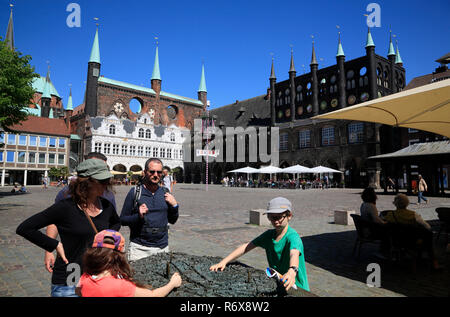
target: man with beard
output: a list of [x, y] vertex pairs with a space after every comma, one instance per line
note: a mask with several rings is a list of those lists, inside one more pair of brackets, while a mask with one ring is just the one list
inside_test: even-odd
[[161, 180], [163, 167], [161, 160], [154, 158], [149, 158], [146, 163], [142, 183], [131, 189], [125, 199], [120, 218], [122, 225], [130, 227], [130, 244], [128, 254], [128, 261], [135, 261], [148, 256], [162, 252], [169, 252], [168, 241], [168, 223], [173, 224], [178, 220], [178, 205], [173, 195], [167, 192], [164, 188], [159, 185]]

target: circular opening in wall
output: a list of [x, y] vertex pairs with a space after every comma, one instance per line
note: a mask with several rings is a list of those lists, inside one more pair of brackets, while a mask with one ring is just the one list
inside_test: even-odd
[[311, 88], [311, 84], [312, 83], [308, 82], [307, 86], [306, 86], [309, 91]]
[[138, 99], [134, 98], [130, 100], [129, 107], [132, 112], [137, 114], [138, 112], [139, 114], [142, 108], [142, 105], [140, 101]]
[[176, 118], [178, 111], [177, 107], [173, 105], [171, 105], [167, 107], [167, 114], [169, 118], [173, 120], [174, 119]]
[[367, 70], [367, 68], [366, 67], [362, 67], [360, 70], [360, 76], [362, 76], [366, 74]]

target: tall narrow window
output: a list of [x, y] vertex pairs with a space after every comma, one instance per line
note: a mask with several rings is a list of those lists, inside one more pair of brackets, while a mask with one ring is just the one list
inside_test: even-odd
[[306, 148], [311, 146], [311, 141], [310, 130], [302, 130], [300, 131], [299, 132], [299, 148]]
[[115, 135], [116, 131], [115, 125], [110, 125], [109, 130], [109, 134], [114, 135]]
[[288, 134], [286, 133], [281, 133], [280, 135], [279, 150], [282, 151], [287, 151], [288, 149]]
[[149, 129], [148, 128], [145, 132], [145, 138], [150, 139], [151, 137], [151, 130]]
[[322, 128], [322, 144], [323, 146], [334, 145], [335, 141], [334, 132], [334, 127], [330, 126], [325, 126], [327, 127]]
[[142, 128], [140, 128], [138, 133], [138, 137], [140, 138], [144, 138], [144, 129]]

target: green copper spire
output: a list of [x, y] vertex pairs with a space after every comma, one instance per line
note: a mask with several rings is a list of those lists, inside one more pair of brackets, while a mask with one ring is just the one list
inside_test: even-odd
[[397, 40], [396, 47], [396, 54], [395, 63], [398, 64], [403, 64], [403, 62], [400, 55], [398, 47], [398, 42]]
[[390, 30], [390, 37], [389, 50], [387, 56], [396, 55], [392, 41], [392, 33]]
[[202, 63], [202, 68], [201, 79], [199, 87], [198, 92], [207, 92], [206, 86], [205, 75], [204, 69], [204, 65]]
[[72, 92], [71, 89], [70, 87], [70, 92], [67, 105], [66, 108], [66, 110], [73, 110]]
[[341, 42], [340, 36], [340, 32], [339, 31], [338, 47], [338, 48], [337, 52], [336, 57], [341, 56], [345, 56]]
[[46, 77], [44, 84], [44, 86], [42, 96], [41, 98], [47, 98], [51, 99], [50, 90], [51, 89], [50, 85], [50, 67], [48, 64], [48, 69]]
[[13, 22], [13, 8], [12, 10], [13, 5], [11, 4], [10, 3], [11, 11], [10, 16], [6, 33], [5, 40], [8, 48], [9, 48], [12, 50], [14, 50], [14, 41]]
[[94, 39], [93, 45], [91, 51], [89, 62], [95, 62], [100, 64], [100, 52], [99, 47], [98, 32], [98, 28], [97, 26], [96, 33]]
[[365, 46], [366, 48], [371, 46], [375, 47], [375, 45], [370, 32], [370, 28], [368, 28], [368, 32], [367, 37], [366, 46]]
[[157, 80], [161, 80], [159, 64], [158, 46], [156, 46], [156, 51], [154, 65], [153, 71], [151, 79], [152, 80], [156, 79]]

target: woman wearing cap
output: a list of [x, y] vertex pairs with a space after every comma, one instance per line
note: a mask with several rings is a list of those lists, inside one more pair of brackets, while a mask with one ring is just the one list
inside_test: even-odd
[[78, 285], [77, 293], [84, 297], [162, 297], [166, 296], [175, 288], [181, 285], [181, 278], [178, 273], [174, 273], [169, 281], [165, 286], [152, 290], [133, 280], [133, 272], [126, 258], [125, 251], [125, 239], [119, 232], [112, 230], [103, 230], [96, 235], [91, 248], [86, 251], [83, 257], [83, 274]]
[[[57, 258], [53, 266], [51, 294], [56, 297], [76, 296], [75, 291], [76, 282], [73, 278], [77, 271], [72, 268], [78, 266], [81, 273], [82, 257], [87, 248], [91, 245], [96, 232], [106, 229], [120, 230], [120, 220], [114, 207], [109, 201], [101, 197], [103, 193], [110, 185], [110, 179], [113, 175], [109, 171], [107, 165], [100, 160], [88, 159], [81, 163], [77, 168], [78, 178], [70, 184], [69, 192], [71, 197], [60, 201], [41, 212], [27, 219], [18, 226], [16, 233], [49, 252], [57, 251]], [[51, 224], [56, 225], [60, 238], [60, 242], [44, 234], [39, 230]], [[68, 263], [76, 264], [68, 267]]]

